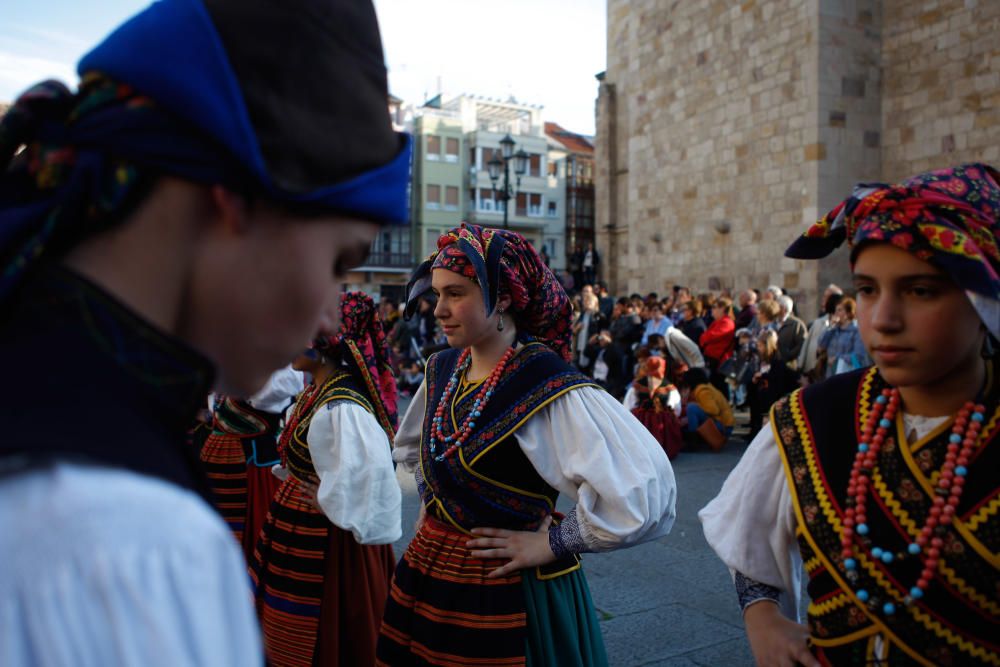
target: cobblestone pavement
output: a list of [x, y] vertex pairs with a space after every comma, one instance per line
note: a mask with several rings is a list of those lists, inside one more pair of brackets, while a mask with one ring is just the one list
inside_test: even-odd
[[[695, 451], [682, 453], [673, 463], [678, 485], [677, 519], [669, 535], [653, 542], [606, 554], [585, 554], [584, 567], [601, 623], [611, 667], [749, 667], [753, 664], [728, 571], [707, 546], [696, 513], [715, 495], [745, 449], [737, 434], [722, 452]], [[403, 538], [395, 544], [396, 556], [401, 556], [412, 536], [418, 505], [413, 476], [400, 471], [398, 476], [403, 489]]]

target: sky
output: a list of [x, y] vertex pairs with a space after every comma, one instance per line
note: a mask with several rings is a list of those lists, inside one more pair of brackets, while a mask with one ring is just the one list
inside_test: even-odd
[[[519, 103], [542, 105], [544, 120], [556, 122], [572, 131], [589, 135], [594, 133], [594, 107], [598, 85], [594, 76], [606, 67], [606, 0], [374, 0], [381, 28], [388, 69], [390, 92], [407, 102], [420, 103], [441, 91], [447, 96], [463, 93], [501, 99], [516, 98]], [[50, 77], [76, 83], [75, 62], [114, 27], [149, 3], [144, 0], [0, 0], [0, 101], [10, 101], [31, 84]]]

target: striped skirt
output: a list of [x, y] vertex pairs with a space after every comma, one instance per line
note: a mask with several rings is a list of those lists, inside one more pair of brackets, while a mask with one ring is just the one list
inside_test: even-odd
[[397, 566], [379, 638], [376, 664], [397, 667], [407, 665], [435, 665], [449, 667], [544, 665], [603, 667], [607, 661], [597, 620], [581, 569], [550, 579], [538, 579], [535, 570], [526, 570], [504, 578], [489, 579], [485, 576], [505, 562], [501, 559], [476, 559], [464, 545], [470, 537], [428, 516]]
[[200, 453], [200, 457], [211, 489], [215, 505], [239, 543], [243, 543], [247, 511], [247, 465], [241, 436], [214, 431], [205, 441]]
[[390, 545], [368, 546], [358, 544], [350, 533], [332, 525], [326, 517], [299, 498], [299, 483], [291, 477], [278, 489], [256, 546], [250, 572], [255, 587], [256, 603], [270, 666], [349, 666], [374, 664], [378, 630], [388, 593], [394, 558]]

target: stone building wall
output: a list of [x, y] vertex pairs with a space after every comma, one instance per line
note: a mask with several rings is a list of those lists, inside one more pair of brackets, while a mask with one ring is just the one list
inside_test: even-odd
[[1000, 164], [1000, 3], [996, 0], [945, 0], [915, 3], [910, 0], [885, 0], [882, 60], [884, 69], [883, 104], [884, 140], [882, 150], [883, 178], [895, 181], [912, 174], [941, 166], [980, 160], [995, 165]]
[[801, 302], [806, 315], [816, 308], [818, 292], [829, 282], [845, 283], [849, 278], [844, 250], [819, 263], [784, 259], [783, 249], [812, 222], [846, 196], [857, 181], [892, 180], [929, 168], [970, 160], [1000, 161], [1000, 1], [991, 0], [767, 0], [680, 2], [676, 0], [608, 0], [608, 68], [601, 81], [597, 110], [597, 242], [607, 260], [605, 276], [616, 292], [666, 291], [672, 284], [687, 284], [697, 291], [780, 284]]

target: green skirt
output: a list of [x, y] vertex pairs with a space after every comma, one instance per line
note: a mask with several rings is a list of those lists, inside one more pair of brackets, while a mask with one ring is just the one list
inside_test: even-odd
[[527, 627], [526, 648], [526, 666], [543, 667], [554, 665], [578, 667], [607, 667], [608, 661], [601, 632], [582, 568], [569, 573], [553, 579], [539, 580], [532, 570], [524, 571], [522, 578], [525, 602]]

